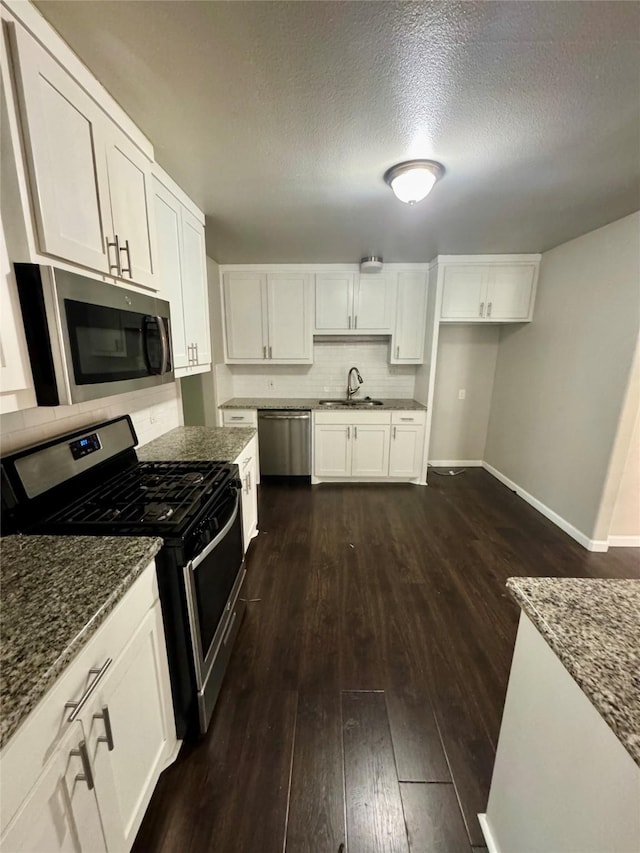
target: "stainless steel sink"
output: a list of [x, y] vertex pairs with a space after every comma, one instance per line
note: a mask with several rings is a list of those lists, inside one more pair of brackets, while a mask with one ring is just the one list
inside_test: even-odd
[[384, 405], [383, 401], [371, 399], [348, 400], [344, 399], [329, 399], [327, 400], [319, 400], [319, 405], [329, 408], [364, 408], [375, 407]]

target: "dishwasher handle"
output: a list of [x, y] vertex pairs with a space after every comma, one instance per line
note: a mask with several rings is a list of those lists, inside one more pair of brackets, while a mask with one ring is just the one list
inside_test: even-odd
[[259, 419], [266, 420], [292, 420], [296, 419], [307, 420], [310, 418], [310, 412], [305, 413], [287, 414], [267, 414], [259, 413]]

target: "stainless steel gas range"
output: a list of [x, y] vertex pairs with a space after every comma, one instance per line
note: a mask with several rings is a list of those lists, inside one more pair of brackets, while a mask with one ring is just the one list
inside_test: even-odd
[[207, 729], [246, 605], [241, 594], [246, 573], [243, 559], [240, 487], [236, 465], [216, 462], [139, 462], [135, 452], [137, 440], [131, 419], [126, 416], [82, 429], [7, 456], [1, 459], [2, 491], [2, 533], [74, 535], [139, 535], [163, 537], [164, 545], [156, 559], [159, 589], [165, 630], [178, 738]]

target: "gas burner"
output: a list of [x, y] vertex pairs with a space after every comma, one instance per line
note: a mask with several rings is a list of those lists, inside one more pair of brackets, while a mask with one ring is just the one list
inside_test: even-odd
[[191, 485], [194, 486], [203, 483], [205, 479], [204, 475], [200, 472], [191, 472], [189, 473], [185, 473], [181, 478], [181, 483], [187, 486]]
[[141, 489], [146, 489], [150, 488], [155, 487], [161, 484], [163, 480], [160, 475], [156, 474], [145, 474], [144, 479], [141, 485]]
[[174, 510], [170, 505], [163, 503], [150, 503], [145, 505], [143, 515], [141, 520], [145, 522], [156, 521], [165, 521], [171, 518], [174, 514]]

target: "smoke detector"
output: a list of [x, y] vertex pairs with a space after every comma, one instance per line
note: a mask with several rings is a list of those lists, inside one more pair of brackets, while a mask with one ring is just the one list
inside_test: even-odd
[[383, 257], [373, 255], [362, 258], [360, 262], [360, 273], [379, 273], [383, 267]]

